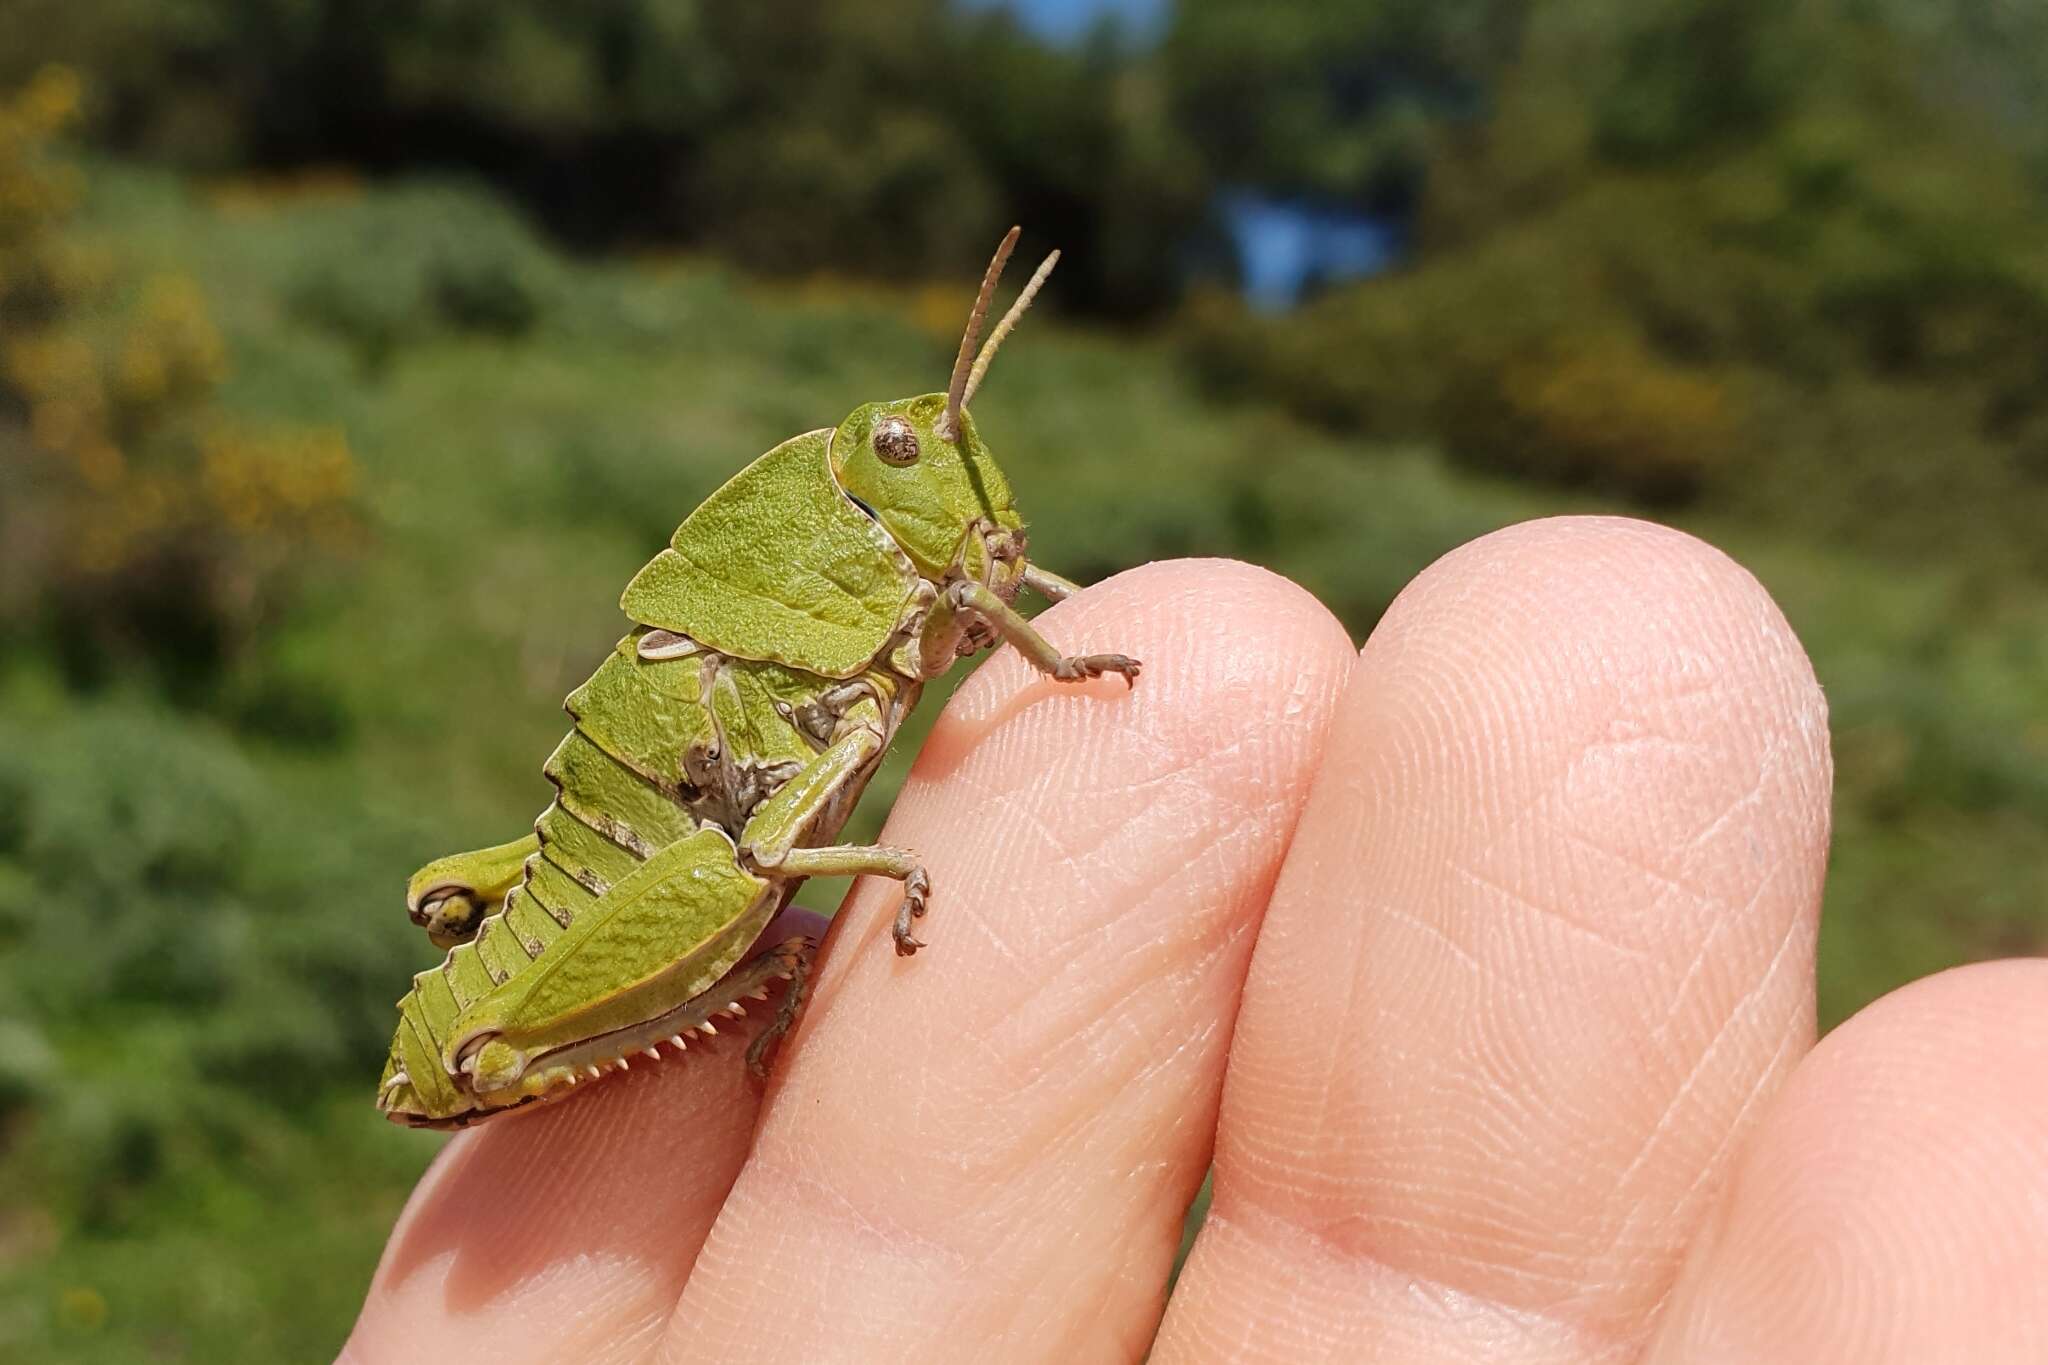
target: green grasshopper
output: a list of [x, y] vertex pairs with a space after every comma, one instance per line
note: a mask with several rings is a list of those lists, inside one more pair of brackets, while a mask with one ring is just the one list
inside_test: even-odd
[[1068, 682], [1114, 673], [1133, 683], [1141, 666], [1122, 654], [1061, 655], [1011, 604], [1023, 587], [1057, 602], [1076, 586], [1032, 564], [1010, 490], [966, 410], [993, 356], [1058, 259], [1050, 255], [980, 349], [976, 348], [998, 278], [1019, 234], [1012, 228], [989, 265], [962, 339], [947, 393], [861, 405], [836, 427], [798, 435], [767, 452], [712, 494], [628, 585], [620, 603], [635, 627], [564, 704], [575, 725], [543, 767], [557, 794], [526, 839], [430, 862], [409, 881], [407, 911], [447, 955], [406, 994], [377, 1102], [393, 1121], [449, 1129], [569, 1093], [641, 1056], [672, 1055], [787, 979], [782, 1005], [747, 1057], [759, 1075], [768, 1044], [792, 1023], [815, 942], [766, 932], [807, 876], [877, 874], [904, 885], [892, 932], [897, 953], [914, 954], [931, 887], [919, 858], [907, 849], [834, 843], [924, 683], [980, 649], [1006, 640], [1050, 677]]

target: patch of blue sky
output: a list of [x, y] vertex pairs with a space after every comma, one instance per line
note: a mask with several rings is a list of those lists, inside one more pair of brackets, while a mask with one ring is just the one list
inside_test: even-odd
[[1103, 18], [1116, 19], [1127, 35], [1141, 39], [1155, 38], [1163, 29], [1171, 0], [959, 0], [968, 9], [1008, 9], [1026, 29], [1049, 42], [1074, 42], [1086, 36]]
[[1220, 195], [1217, 206], [1236, 249], [1243, 292], [1253, 307], [1276, 311], [1293, 305], [1311, 288], [1339, 281], [1369, 277], [1397, 264], [1405, 246], [1405, 232], [1398, 221], [1343, 208], [1322, 206], [1248, 191]]

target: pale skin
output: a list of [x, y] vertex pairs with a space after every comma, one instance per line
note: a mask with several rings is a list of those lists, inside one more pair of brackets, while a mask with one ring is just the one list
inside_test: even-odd
[[[1038, 619], [1063, 649], [1122, 649], [1146, 661], [1142, 682], [1054, 683], [1004, 649], [964, 685], [927, 743], [883, 836], [931, 870], [930, 950], [904, 961], [887, 946], [901, 886], [867, 878], [840, 914], [765, 1090], [747, 1078], [739, 1038], [610, 1079], [575, 1099], [453, 1138], [393, 1231], [346, 1361], [1126, 1361], [1563, 1362], [2036, 1362], [2048, 1337], [2048, 962], [1987, 963], [1916, 982], [1814, 1043], [1813, 958], [1831, 784], [1824, 703], [1805, 656], [1759, 585], [1724, 556], [1674, 531], [1590, 518], [1516, 526], [1448, 555], [1406, 590], [1360, 654], [1307, 593], [1263, 571], [1217, 561], [1156, 564], [1093, 587]], [[1169, 1306], [1162, 1298], [1184, 1206], [1214, 1161], [1216, 1206]]]

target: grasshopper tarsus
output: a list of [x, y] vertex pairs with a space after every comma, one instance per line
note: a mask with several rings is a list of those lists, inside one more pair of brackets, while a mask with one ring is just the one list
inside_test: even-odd
[[758, 1081], [765, 1081], [767, 1074], [767, 1055], [777, 1042], [793, 1025], [807, 993], [808, 976], [816, 949], [816, 942], [805, 937], [786, 941], [774, 951], [789, 960], [788, 985], [778, 1009], [769, 1024], [751, 1043], [746, 1054], [746, 1064], [751, 1075]]
[[1121, 677], [1128, 687], [1133, 687], [1142, 670], [1141, 661], [1116, 653], [1061, 657], [1054, 676], [1062, 681], [1075, 681], [1094, 678], [1114, 673]]

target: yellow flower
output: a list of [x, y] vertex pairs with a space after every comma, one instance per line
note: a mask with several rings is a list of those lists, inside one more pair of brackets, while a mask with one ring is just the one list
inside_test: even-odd
[[122, 396], [132, 402], [148, 402], [162, 397], [168, 388], [169, 377], [162, 354], [146, 340], [135, 336], [123, 349], [119, 369], [119, 382]]
[[81, 404], [63, 399], [54, 399], [38, 403], [31, 409], [30, 428], [32, 439], [45, 450], [60, 452], [69, 450], [83, 439], [88, 428], [88, 416]]
[[64, 65], [49, 65], [41, 69], [16, 101], [22, 118], [34, 128], [45, 133], [57, 131], [69, 124], [79, 113], [83, 93], [82, 82], [75, 71]]
[[103, 439], [93, 439], [81, 443], [74, 454], [74, 460], [87, 484], [96, 491], [104, 492], [118, 484], [125, 469], [125, 459], [118, 447]]

